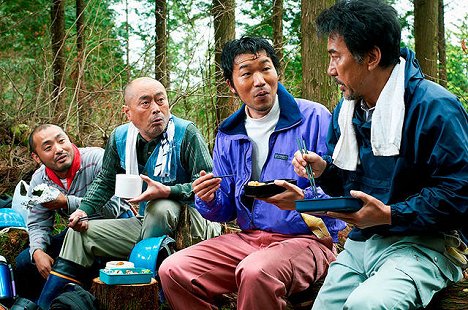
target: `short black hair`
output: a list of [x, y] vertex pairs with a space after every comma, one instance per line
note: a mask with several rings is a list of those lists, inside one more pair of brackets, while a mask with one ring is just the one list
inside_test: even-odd
[[28, 141], [29, 146], [29, 150], [31, 153], [35, 153], [36, 147], [34, 143], [34, 138], [35, 134], [50, 127], [51, 127], [55, 126], [60, 128], [59, 126], [52, 124], [42, 124], [37, 126], [32, 130], [32, 131], [29, 136]]
[[362, 61], [365, 55], [375, 47], [379, 48], [382, 56], [379, 65], [385, 68], [399, 63], [401, 34], [401, 28], [396, 10], [391, 6], [380, 0], [339, 0], [336, 4], [322, 12], [316, 19], [317, 32], [319, 36], [330, 36], [337, 35], [342, 36], [347, 47], [353, 56], [358, 62]]
[[238, 55], [245, 54], [256, 54], [264, 50], [267, 55], [272, 61], [275, 68], [278, 73], [280, 68], [280, 63], [278, 58], [273, 47], [266, 39], [258, 37], [252, 37], [244, 36], [239, 39], [235, 39], [226, 43], [223, 48], [221, 56], [221, 66], [223, 70], [223, 75], [225, 80], [229, 80], [233, 84], [232, 73], [233, 75], [234, 60]]

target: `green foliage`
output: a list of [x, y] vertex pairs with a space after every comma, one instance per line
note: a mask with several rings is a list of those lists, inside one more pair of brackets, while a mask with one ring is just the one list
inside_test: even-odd
[[[9, 43], [0, 45], [0, 80], [3, 86], [1, 90], [2, 95], [3, 113], [31, 126], [35, 123], [49, 120], [54, 113], [50, 98], [52, 74], [51, 69], [52, 56], [50, 45], [50, 1], [41, 0], [10, 2], [0, 5], [0, 41]], [[86, 21], [85, 29], [86, 45], [83, 64], [85, 75], [81, 81], [88, 92], [90, 101], [101, 96], [101, 94], [89, 94], [94, 91], [101, 91], [116, 83], [120, 88], [123, 83], [116, 77], [123, 71], [122, 50], [116, 36], [113, 20], [113, 12], [108, 9], [109, 1], [89, 0], [84, 13]], [[77, 111], [73, 103], [76, 99], [75, 94], [77, 53], [76, 48], [75, 1], [68, 0], [65, 4], [65, 30], [66, 36], [64, 50], [66, 57], [66, 101], [70, 103], [67, 123], [73, 128]]]
[[[283, 82], [293, 94], [298, 97], [301, 93], [302, 68], [301, 61], [300, 38], [301, 10], [301, 0], [283, 1], [283, 22], [284, 50], [284, 62], [283, 60], [284, 70]], [[272, 41], [273, 37], [272, 22], [272, 12], [273, 1], [264, 1], [254, 0], [243, 4], [240, 11], [246, 18], [236, 18], [238, 22], [238, 26], [241, 30], [241, 35], [257, 36], [267, 38]]]
[[[7, 158], [0, 160], [0, 175], [4, 181], [4, 186], [0, 187], [1, 194], [11, 181], [13, 185], [28, 172], [30, 159], [26, 154], [16, 154], [17, 145], [24, 145], [28, 132], [20, 128], [34, 128], [38, 123], [52, 122], [55, 111], [55, 105], [51, 96], [53, 75], [52, 68], [53, 55], [51, 49], [50, 26], [50, 0], [28, 0], [10, 1], [0, 0], [0, 66], [0, 123], [9, 130], [0, 130], [0, 144], [7, 144], [9, 149], [6, 153]], [[120, 42], [117, 39], [113, 11], [109, 9], [110, 0], [93, 0], [85, 1], [85, 47], [83, 55], [83, 76], [78, 75], [77, 62], [75, 9], [75, 0], [65, 0], [65, 43], [63, 47], [66, 67], [63, 93], [66, 106], [66, 121], [61, 124], [75, 141], [91, 145], [102, 145], [103, 140], [117, 124], [123, 120], [120, 113], [121, 97], [119, 90], [128, 81], [121, 77], [124, 71], [123, 54]], [[93, 130], [86, 134], [80, 131], [79, 122], [88, 124]], [[79, 108], [92, 111], [86, 119], [80, 119]], [[80, 93], [81, 106], [78, 106], [78, 89]], [[80, 89], [76, 86], [79, 81]]]
[[[211, 25], [210, 16], [211, 1], [192, 1], [167, 0], [167, 23], [168, 41], [167, 45], [168, 69], [170, 73], [170, 85], [166, 85], [171, 105], [171, 111], [176, 115], [194, 121], [201, 130], [209, 143], [214, 140], [212, 124], [214, 124], [214, 99], [216, 91], [213, 73], [214, 71], [213, 42], [209, 40], [211, 31], [207, 25]], [[140, 1], [140, 3], [147, 3], [138, 8], [138, 14], [143, 17], [144, 22], [136, 23], [136, 30], [132, 30], [131, 34], [137, 37], [144, 42], [144, 48], [137, 52], [139, 61], [138, 68], [133, 74], [141, 76], [146, 75], [152, 76], [154, 71], [154, 44], [155, 38], [154, 27], [155, 23], [154, 10], [154, 0]]]
[[[153, 76], [155, 64], [155, 19], [154, 12], [155, 0], [128, 0], [130, 12], [128, 28], [125, 22], [125, 0], [85, 0], [85, 47], [83, 61], [83, 77], [77, 73], [78, 57], [76, 46], [75, 0], [65, 0], [65, 30], [66, 40], [64, 46], [66, 66], [64, 89], [66, 121], [62, 124], [74, 140], [86, 145], [102, 145], [114, 127], [126, 120], [120, 109], [123, 102], [121, 90], [128, 80], [140, 76]], [[0, 178], [8, 180], [25, 175], [24, 170], [29, 159], [20, 158], [17, 153], [23, 153], [27, 128], [33, 128], [36, 124], [53, 121], [55, 104], [52, 97], [52, 60], [50, 29], [50, 14], [51, 0], [0, 0], [0, 97], [0, 124], [0, 147], [3, 155], [0, 159]], [[217, 96], [214, 61], [213, 19], [211, 15], [212, 0], [167, 0], [167, 21], [168, 41], [167, 52], [170, 83], [167, 87], [173, 113], [196, 123], [211, 146], [215, 135], [215, 105]], [[301, 0], [296, 0], [283, 1], [284, 69], [283, 83], [296, 97], [301, 94], [302, 75], [301, 42]], [[448, 89], [459, 97], [466, 108], [468, 104], [468, 59], [460, 44], [462, 37], [466, 40], [468, 31], [465, 18], [457, 33], [449, 33], [447, 40], [447, 57]], [[271, 23], [273, 0], [264, 1], [253, 0], [241, 2], [237, 1], [236, 36], [248, 35], [265, 37], [272, 40], [272, 28]], [[412, 28], [413, 11], [400, 11], [400, 20], [404, 33], [402, 45], [411, 47], [413, 43]], [[126, 41], [130, 41], [130, 64], [126, 67]], [[402, 0], [386, 0], [397, 8]], [[87, 132], [81, 130], [81, 123], [87, 124], [91, 130]], [[90, 112], [84, 120], [80, 114], [84, 108]], [[9, 170], [2, 171], [5, 165]], [[12, 169], [20, 167], [21, 171]]]
[[468, 50], [463, 48], [463, 42], [467, 43], [465, 38], [468, 38], [468, 14], [466, 14], [464, 20], [458, 29], [457, 33], [448, 32], [446, 49], [447, 67], [447, 77], [448, 81], [447, 86], [448, 90], [457, 95], [467, 111], [468, 109]]

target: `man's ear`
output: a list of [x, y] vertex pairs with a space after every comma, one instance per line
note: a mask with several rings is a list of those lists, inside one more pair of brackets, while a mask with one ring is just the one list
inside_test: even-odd
[[381, 57], [381, 52], [379, 47], [375, 46], [369, 51], [368, 56], [368, 70], [371, 71], [378, 67], [380, 63]]
[[33, 153], [32, 151], [31, 156], [36, 163], [38, 164], [42, 164], [42, 162], [38, 155], [34, 152]]
[[230, 89], [233, 94], [237, 95], [237, 92], [234, 86], [234, 84], [233, 86], [228, 78], [226, 81], [226, 82]]
[[122, 112], [126, 115], [128, 120], [131, 121], [130, 116], [130, 111], [128, 110], [130, 110], [128, 106], [127, 105], [123, 105], [122, 108]]

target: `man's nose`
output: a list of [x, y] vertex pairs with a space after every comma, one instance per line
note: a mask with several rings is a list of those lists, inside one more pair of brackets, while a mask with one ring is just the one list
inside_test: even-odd
[[336, 68], [335, 67], [331, 61], [330, 61], [329, 65], [327, 69], [327, 74], [330, 76], [336, 76], [337, 74]]
[[159, 113], [160, 111], [160, 107], [155, 100], [152, 100], [151, 106], [152, 110], [152, 113], [155, 114]]
[[253, 76], [254, 80], [254, 86], [259, 87], [265, 85], [265, 80], [262, 74], [258, 72], [256, 74], [255, 72]]

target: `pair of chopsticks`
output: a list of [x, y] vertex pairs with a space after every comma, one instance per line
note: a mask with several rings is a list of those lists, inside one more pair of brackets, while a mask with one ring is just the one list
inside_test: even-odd
[[221, 178], [232, 177], [236, 174], [227, 174], [225, 175], [213, 176], [213, 178]]
[[93, 214], [93, 215], [81, 217], [79, 218], [78, 223], [86, 220], [101, 219], [102, 219], [102, 215], [98, 214]]
[[[315, 182], [313, 170], [310, 164], [308, 162], [306, 166], [307, 167], [305, 167], [309, 182], [310, 182], [312, 189], [313, 198], [317, 198], [317, 190]], [[298, 138], [296, 140], [298, 148], [300, 151], [302, 155], [304, 155], [308, 153], [306, 145], [304, 139]]]

